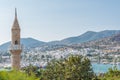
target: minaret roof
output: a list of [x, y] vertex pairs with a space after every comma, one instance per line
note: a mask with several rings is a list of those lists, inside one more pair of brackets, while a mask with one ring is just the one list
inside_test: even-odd
[[15, 7], [15, 18], [13, 24], [12, 29], [20, 29], [17, 17], [17, 9]]

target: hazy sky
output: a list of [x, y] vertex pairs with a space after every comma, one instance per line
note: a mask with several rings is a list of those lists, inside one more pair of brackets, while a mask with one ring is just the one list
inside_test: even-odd
[[87, 31], [93, 31], [112, 30], [120, 30], [120, 0], [0, 0], [0, 44], [11, 40], [11, 28], [13, 23], [14, 17], [14, 10], [15, 6], [17, 8], [18, 16], [19, 23], [21, 27], [21, 36], [24, 37], [32, 37], [39, 40], [44, 41], [60, 40], [67, 37], [73, 36], [77, 36]]

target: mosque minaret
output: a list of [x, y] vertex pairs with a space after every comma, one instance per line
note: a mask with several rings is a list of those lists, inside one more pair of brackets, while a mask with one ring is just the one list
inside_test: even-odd
[[11, 44], [9, 50], [11, 54], [11, 59], [12, 69], [14, 69], [19, 70], [20, 68], [20, 64], [21, 58], [20, 60], [22, 49], [22, 47], [20, 41], [20, 32], [21, 30], [18, 22], [17, 15], [17, 11], [15, 7], [15, 16], [13, 25], [11, 31]]

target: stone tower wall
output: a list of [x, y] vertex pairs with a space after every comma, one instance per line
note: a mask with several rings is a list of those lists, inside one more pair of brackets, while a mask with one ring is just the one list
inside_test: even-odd
[[20, 60], [21, 60], [20, 58], [21, 54], [20, 56], [21, 50], [14, 50], [12, 51], [11, 49], [11, 56], [12, 68], [18, 70], [20, 69]]

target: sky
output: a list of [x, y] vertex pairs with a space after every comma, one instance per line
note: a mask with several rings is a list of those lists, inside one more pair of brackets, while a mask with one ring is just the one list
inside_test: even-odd
[[0, 0], [0, 44], [2, 44], [6, 42], [11, 40], [11, 29], [14, 19], [14, 10], [16, 6], [17, 10], [18, 19], [21, 29], [21, 37], [24, 38], [31, 37], [39, 40], [42, 41], [49, 42], [47, 41], [60, 40], [68, 37], [77, 36], [78, 36], [86, 32], [87, 31], [94, 31], [111, 30], [120, 30], [120, 0]]

